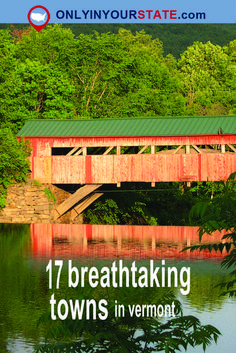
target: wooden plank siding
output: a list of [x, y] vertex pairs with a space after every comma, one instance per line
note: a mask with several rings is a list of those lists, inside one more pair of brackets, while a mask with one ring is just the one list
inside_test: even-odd
[[105, 184], [123, 182], [161, 182], [184, 181], [215, 181], [226, 180], [231, 173], [236, 171], [236, 153], [227, 153], [177, 154], [156, 154], [114, 155], [62, 156], [40, 157], [33, 157], [33, 162], [34, 168], [32, 177], [45, 183], [62, 184], [64, 183], [69, 184]]
[[[31, 167], [33, 178], [39, 180], [44, 183], [49, 183], [58, 184], [62, 183], [71, 184], [106, 184], [111, 183], [118, 184], [122, 182], [151, 182], [192, 181], [213, 181], [226, 180], [231, 173], [236, 171], [236, 153], [232, 145], [236, 146], [236, 135], [232, 134], [217, 135], [163, 136], [91, 137], [24, 137], [32, 143]], [[67, 155], [62, 156], [52, 155], [52, 148], [66, 148], [73, 148], [106, 147], [102, 154], [98, 155]], [[110, 146], [114, 146], [113, 153], [119, 151], [121, 146], [139, 146], [139, 151], [135, 154], [106, 154]], [[140, 153], [140, 150], [147, 146], [176, 146], [175, 150], [169, 150], [156, 153]], [[218, 150], [213, 153], [209, 150], [202, 150], [203, 153], [198, 153], [199, 146], [218, 145]], [[233, 149], [229, 147], [230, 152], [220, 152], [220, 145], [231, 145]], [[191, 153], [185, 153], [186, 145], [195, 146], [191, 148]], [[184, 153], [178, 150], [178, 146], [183, 146]]]
[[34, 155], [41, 156], [47, 156], [51, 155], [51, 147], [98, 147], [121, 146], [158, 146], [198, 145], [207, 145], [236, 144], [236, 135], [230, 134], [228, 135], [202, 135], [180, 136], [154, 136], [120, 137], [50, 137], [25, 137], [25, 139], [31, 141]]

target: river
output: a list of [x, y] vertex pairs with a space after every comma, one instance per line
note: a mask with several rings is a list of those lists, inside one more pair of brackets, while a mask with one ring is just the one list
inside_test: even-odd
[[[62, 270], [68, 274], [69, 261], [74, 270], [71, 280], [74, 284], [78, 280], [77, 287], [80, 279], [76, 277], [75, 269], [88, 268], [102, 269], [121, 264], [131, 272], [133, 262], [137, 268], [150, 269], [150, 263], [162, 268], [175, 267], [178, 274], [183, 269], [191, 268], [191, 283], [189, 278], [189, 289], [187, 285], [187, 270], [181, 280], [175, 285], [173, 280], [172, 285], [174, 293], [183, 305], [184, 315], [193, 315], [199, 318], [203, 324], [212, 324], [221, 331], [222, 335], [219, 339], [217, 344], [213, 344], [207, 348], [206, 352], [223, 353], [235, 353], [236, 311], [235, 300], [220, 296], [222, 290], [215, 285], [228, 279], [228, 271], [221, 268], [220, 262], [224, 256], [215, 252], [180, 252], [183, 247], [196, 244], [198, 240], [197, 227], [122, 226], [40, 224], [27, 225], [0, 224], [0, 241], [1, 263], [0, 270], [1, 276], [0, 299], [0, 353], [32, 353], [39, 343], [43, 343], [47, 330], [45, 325], [37, 325], [38, 321], [45, 312], [50, 312], [50, 301], [53, 293], [62, 297], [67, 293], [68, 282], [61, 277], [58, 290], [56, 282], [59, 266], [52, 271], [53, 281], [50, 289], [50, 275], [49, 260], [51, 260], [51, 266], [62, 265]], [[134, 283], [129, 282], [129, 288], [123, 293], [129, 293], [131, 305], [139, 303], [141, 292], [145, 290], [146, 297], [163, 292], [163, 288], [130, 288]], [[202, 348], [188, 348], [187, 353], [203, 352]], [[96, 288], [92, 288], [90, 295], [95, 297], [97, 293]], [[219, 241], [221, 234], [215, 234], [214, 241]], [[96, 276], [91, 281], [92, 286], [96, 281]], [[140, 280], [136, 286], [144, 282]], [[111, 294], [117, 293], [115, 288]], [[161, 287], [168, 287], [166, 283]], [[202, 241], [209, 242], [207, 238]]]

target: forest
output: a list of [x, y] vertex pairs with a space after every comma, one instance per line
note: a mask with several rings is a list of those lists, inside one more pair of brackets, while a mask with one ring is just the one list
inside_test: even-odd
[[[163, 55], [172, 54], [177, 60], [183, 52], [196, 41], [200, 41], [203, 43], [210, 42], [215, 45], [225, 46], [236, 38], [236, 24], [157, 24], [140, 24], [136, 23], [110, 24], [86, 24], [72, 23], [62, 25], [63, 28], [69, 28], [77, 38], [81, 33], [86, 34], [93, 34], [95, 31], [99, 33], [112, 33], [117, 34], [121, 28], [131, 31], [132, 35], [143, 30], [154, 39], [158, 38], [163, 44]], [[18, 29], [25, 29], [28, 24], [17, 24], [8, 25], [10, 24], [0, 24], [0, 29], [9, 29], [12, 31], [13, 28]]]
[[[135, 32], [133, 28], [116, 28], [109, 32], [82, 33], [81, 29], [67, 28], [60, 25], [50, 25], [39, 33], [30, 27], [11, 26], [0, 30], [0, 125], [1, 131], [0, 146], [6, 157], [0, 164], [0, 179], [1, 191], [3, 195], [10, 180], [6, 181], [6, 175], [11, 175], [11, 180], [24, 180], [27, 168], [24, 163], [25, 157], [29, 152], [27, 146], [14, 146], [11, 142], [13, 137], [28, 119], [90, 119], [128, 117], [171, 116], [224, 115], [235, 114], [236, 62], [236, 39], [222, 44], [213, 44], [214, 40], [189, 42], [189, 34], [185, 33], [185, 42], [183, 38], [184, 27], [179, 25], [182, 47], [175, 36], [175, 44], [184, 51], [178, 52], [169, 42], [167, 50], [163, 43], [173, 29], [166, 27], [165, 36], [163, 41], [156, 36], [146, 33], [143, 28]], [[190, 188], [182, 188], [176, 183], [170, 184], [157, 184], [156, 188], [150, 192], [142, 185], [129, 186], [129, 190], [124, 190], [120, 193], [108, 192], [83, 215], [88, 223], [169, 224], [188, 224], [188, 210], [201, 196], [210, 195], [221, 187], [211, 183], [194, 185]], [[21, 163], [12, 171], [12, 156], [8, 157], [9, 144], [12, 155], [15, 149], [23, 148], [24, 152], [19, 158]], [[227, 27], [221, 27], [221, 33], [229, 34]], [[159, 33], [164, 27], [157, 26]]]

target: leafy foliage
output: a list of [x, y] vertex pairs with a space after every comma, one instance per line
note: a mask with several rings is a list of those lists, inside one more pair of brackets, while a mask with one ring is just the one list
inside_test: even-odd
[[[201, 346], [205, 350], [207, 346], [213, 342], [217, 342], [220, 332], [214, 327], [210, 325], [202, 325], [196, 317], [192, 316], [183, 316], [180, 303], [171, 293], [162, 295], [156, 300], [155, 304], [171, 304], [174, 300], [176, 317], [164, 320], [164, 321], [157, 317], [132, 317], [126, 314], [124, 317], [115, 317], [114, 313], [115, 309], [114, 305], [109, 304], [109, 317], [105, 320], [74, 320], [68, 319], [52, 323], [48, 334], [47, 341], [56, 341], [46, 343], [37, 347], [34, 353], [44, 353], [51, 352], [55, 353], [68, 352], [125, 352], [123, 353], [153, 352], [164, 351], [169, 353], [173, 353], [183, 348]], [[46, 314], [40, 319], [41, 323], [48, 323], [50, 320], [50, 314]], [[128, 299], [125, 293], [123, 300]], [[131, 302], [133, 298], [132, 294], [129, 298]], [[138, 296], [136, 292], [136, 301]]]
[[14, 135], [13, 135], [9, 129], [5, 128], [5, 129], [0, 130], [0, 208], [4, 207], [7, 187], [14, 182], [21, 182], [25, 181], [26, 177], [29, 172], [29, 161], [27, 158], [30, 153], [30, 149], [28, 143], [22, 141], [18, 142]]
[[194, 188], [181, 188], [181, 183], [156, 183], [155, 188], [148, 188], [146, 183], [137, 183], [121, 186], [119, 193], [114, 190], [110, 192], [105, 192], [103, 196], [98, 201], [93, 203], [83, 214], [86, 223], [97, 224], [119, 224], [142, 225], [189, 225], [189, 220], [188, 215], [191, 208], [206, 191], [211, 195], [212, 185], [199, 187], [197, 194]]
[[[159, 24], [153, 24], [123, 23], [122, 28], [130, 31], [134, 34], [142, 29], [153, 38], [158, 38], [164, 45], [164, 55], [172, 54], [177, 59], [192, 43], [200, 38], [203, 43], [205, 43], [210, 40], [214, 45], [224, 46], [235, 39], [236, 35], [235, 24]], [[99, 33], [112, 33], [117, 34], [120, 28], [121, 24], [78, 24], [73, 24], [63, 24], [63, 28], [69, 28], [77, 38], [81, 33], [88, 34], [93, 34], [95, 30]], [[26, 31], [26, 28], [31, 29], [23, 24], [10, 25], [11, 34], [16, 38], [21, 38], [23, 33]], [[5, 24], [0, 24], [0, 29], [7, 29], [9, 25]]]
[[48, 201], [53, 201], [54, 205], [56, 202], [56, 198], [55, 196], [50, 189], [46, 188], [43, 190], [46, 195], [48, 199]]
[[[189, 249], [193, 251], [197, 249], [202, 250], [208, 249], [210, 252], [213, 250], [223, 253], [224, 249], [227, 253], [222, 262], [222, 266], [229, 268], [236, 266], [236, 182], [235, 184], [236, 173], [231, 174], [226, 182], [222, 182], [222, 192], [216, 195], [213, 199], [197, 203], [192, 209], [190, 213], [191, 219], [200, 224], [199, 235], [200, 241], [205, 233], [211, 235], [216, 231], [222, 232], [221, 231], [225, 230], [226, 234], [222, 235], [222, 240], [220, 243], [199, 245], [188, 247], [183, 250]], [[221, 284], [222, 287], [226, 287], [226, 291], [222, 294], [228, 294], [236, 297], [236, 278], [226, 283]], [[231, 273], [232, 277], [236, 277], [236, 272], [234, 269]]]
[[132, 197], [127, 197], [129, 190], [127, 192], [115, 195], [109, 194], [107, 199], [105, 197], [97, 202], [96, 202], [88, 209], [83, 213], [85, 223], [96, 224], [126, 224], [133, 225], [137, 224], [142, 225], [157, 225], [157, 219], [153, 216], [149, 210], [149, 206], [148, 197], [140, 192], [132, 193]]
[[196, 41], [192, 46], [187, 49], [181, 56], [178, 62], [178, 65], [184, 85], [185, 94], [187, 97], [187, 115], [206, 115], [223, 114], [227, 113], [229, 106], [232, 106], [232, 102], [235, 98], [234, 94], [236, 78], [234, 69], [230, 63], [230, 58], [220, 46], [216, 46], [209, 42], [205, 44]]
[[208, 345], [212, 343], [212, 341], [217, 342], [217, 339], [220, 334], [217, 329], [210, 325], [201, 326], [199, 320], [192, 316], [187, 316], [185, 317], [177, 318], [170, 320], [165, 324], [160, 324], [154, 319], [146, 320], [145, 327], [140, 336], [134, 336], [134, 331], [126, 329], [126, 331], [120, 329], [115, 325], [105, 323], [104, 325], [103, 332], [95, 333], [92, 339], [89, 339], [85, 341], [80, 340], [75, 342], [67, 343], [63, 343], [47, 344], [36, 348], [35, 353], [46, 353], [50, 352], [54, 353], [69, 352], [86, 352], [90, 353], [97, 352], [118, 352], [129, 353], [133, 352], [138, 353], [142, 353], [143, 351], [151, 353], [152, 352], [164, 351], [167, 353], [174, 353], [182, 348], [186, 349], [190, 346], [195, 347], [201, 345], [204, 351]]
[[0, 82], [1, 86], [0, 99], [0, 127], [6, 126], [11, 128], [13, 132], [17, 132], [27, 119], [76, 119], [80, 117], [93, 118], [112, 118], [128, 116], [150, 116], [161, 115], [166, 116], [220, 114], [229, 114], [234, 112], [235, 106], [235, 46], [233, 41], [224, 47], [209, 42], [205, 44], [196, 42], [183, 52], [178, 62], [171, 54], [163, 56], [163, 43], [157, 38], [153, 38], [142, 30], [134, 34], [129, 30], [120, 28], [117, 34], [107, 33], [79, 34], [76, 38], [71, 30], [56, 24], [48, 27], [39, 33], [31, 28], [19, 31], [12, 30], [10, 35], [8, 30], [0, 30]]

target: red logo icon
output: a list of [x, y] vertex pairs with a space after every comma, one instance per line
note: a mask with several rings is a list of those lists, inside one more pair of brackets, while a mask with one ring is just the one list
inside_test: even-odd
[[50, 19], [50, 14], [48, 10], [45, 7], [38, 5], [39, 6], [35, 6], [29, 10], [28, 15], [28, 20], [31, 25], [39, 32], [40, 31], [46, 26]]

